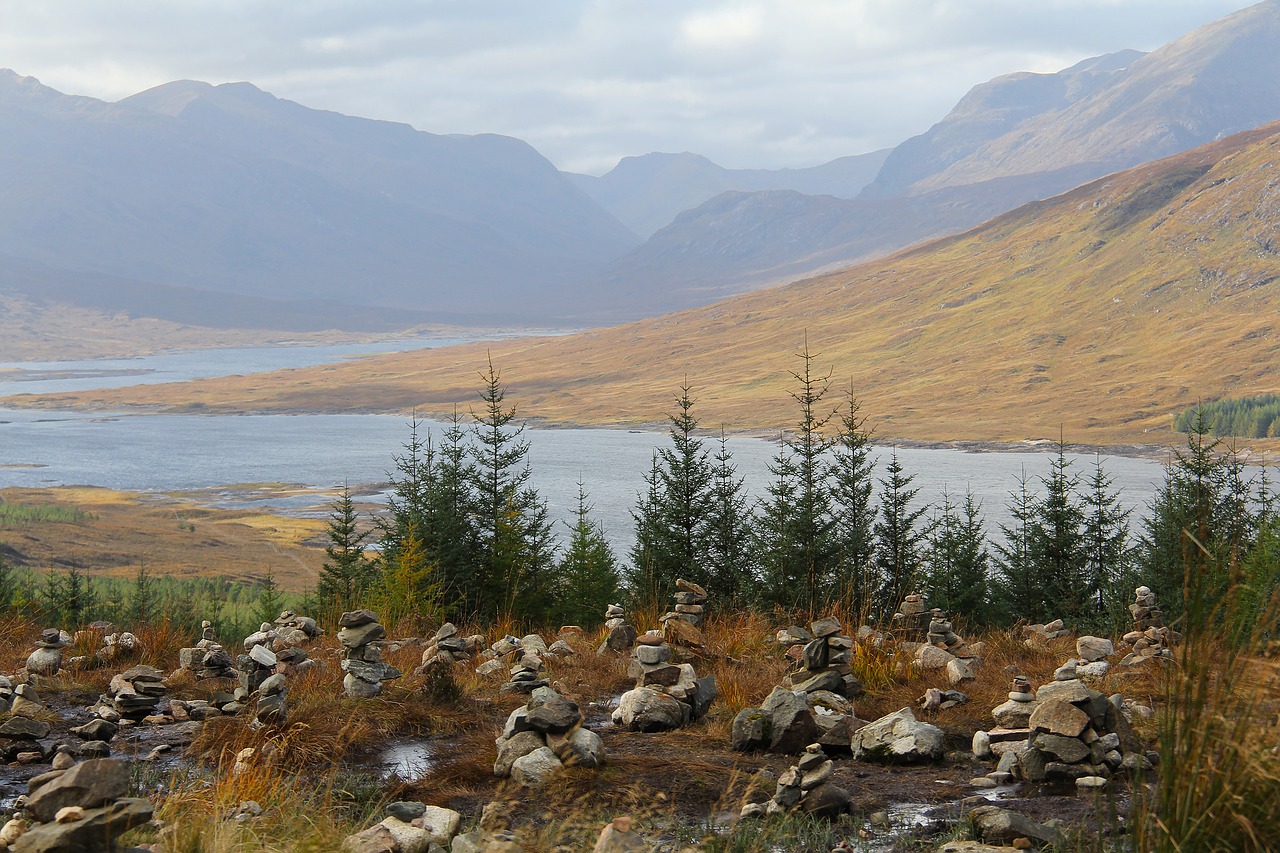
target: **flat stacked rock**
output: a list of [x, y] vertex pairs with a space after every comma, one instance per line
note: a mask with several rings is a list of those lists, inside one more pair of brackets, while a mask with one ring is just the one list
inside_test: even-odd
[[707, 593], [703, 587], [693, 582], [677, 578], [673, 609], [664, 614], [660, 619], [663, 634], [667, 641], [676, 645], [696, 648], [700, 648], [705, 644], [700, 629], [704, 616]]
[[0, 714], [4, 714], [9, 713], [14, 696], [12, 679], [6, 675], [0, 675]]
[[243, 646], [247, 653], [238, 656], [236, 661], [240, 685], [247, 693], [254, 693], [266, 679], [276, 673], [278, 658], [272, 647], [276, 634], [273, 625], [264, 622], [260, 624], [260, 629], [244, 639]]
[[597, 734], [583, 726], [584, 718], [577, 704], [567, 699], [551, 688], [545, 686], [534, 689], [526, 705], [514, 710], [505, 724], [502, 735], [495, 741], [498, 750], [493, 773], [500, 778], [509, 778], [526, 785], [539, 785], [563, 766], [599, 767], [604, 761], [603, 743]]
[[106, 694], [100, 697], [99, 706], [106, 706], [125, 719], [136, 721], [155, 715], [158, 703], [164, 697], [165, 689], [163, 682], [164, 674], [152, 666], [138, 665], [114, 676], [109, 683]]
[[1133, 649], [1120, 660], [1120, 666], [1128, 667], [1143, 664], [1151, 660], [1171, 661], [1174, 657], [1168, 646], [1181, 640], [1181, 636], [1167, 627], [1164, 623], [1162, 610], [1157, 605], [1154, 592], [1144, 585], [1135, 589], [1135, 601], [1129, 608], [1134, 620], [1134, 630], [1124, 635], [1122, 641]]
[[918, 642], [923, 642], [927, 634], [928, 625], [931, 620], [931, 615], [927, 610], [923, 596], [917, 592], [906, 595], [898, 611], [893, 614], [892, 619], [893, 630], [902, 640]]
[[484, 645], [484, 637], [480, 635], [462, 637], [454, 624], [446, 622], [435, 633], [424, 649], [421, 660], [421, 665], [415, 670], [415, 674], [425, 674], [430, 668], [438, 666], [450, 666], [455, 663], [474, 659]]
[[301, 646], [322, 635], [324, 631], [313, 618], [300, 615], [291, 610], [284, 610], [274, 621], [276, 636], [274, 640], [274, 647], [277, 652], [284, 648]]
[[49, 850], [64, 853], [90, 853], [114, 849], [113, 841], [130, 829], [148, 822], [153, 815], [153, 807], [146, 798], [127, 798], [131, 773], [126, 762], [112, 759], [92, 759], [62, 770], [54, 770], [31, 779], [28, 784], [29, 793], [23, 809], [30, 820], [13, 819], [0, 830], [9, 850], [19, 853], [44, 853]]
[[539, 635], [531, 634], [520, 639], [513, 650], [508, 653], [507, 659], [514, 661], [508, 669], [509, 680], [500, 687], [500, 692], [525, 694], [529, 694], [539, 688], [545, 687], [550, 683], [542, 677], [545, 669], [544, 657], [548, 650], [547, 644]]
[[264, 725], [283, 725], [287, 719], [286, 696], [287, 691], [285, 676], [277, 673], [264, 680], [258, 688], [258, 697], [254, 714], [256, 723]]
[[819, 817], [834, 818], [850, 810], [850, 792], [829, 782], [834, 772], [834, 764], [827, 757], [821, 745], [814, 742], [806, 747], [799, 761], [780, 776], [773, 796], [766, 804], [754, 803], [745, 805], [740, 813], [743, 818], [798, 811]]
[[675, 729], [701, 718], [706, 712], [717, 693], [716, 679], [710, 675], [700, 679], [691, 664], [676, 664], [672, 662], [673, 648], [664, 641], [664, 634], [651, 631], [637, 637], [628, 674], [636, 679], [635, 688], [623, 694], [612, 716], [613, 722], [636, 731], [654, 732]]
[[611, 604], [606, 607], [605, 614], [605, 627], [608, 633], [598, 649], [598, 653], [602, 654], [607, 651], [622, 652], [630, 650], [634, 645], [637, 635], [635, 628], [628, 624], [623, 606], [617, 604]]
[[1061, 619], [1056, 619], [1043, 624], [1034, 624], [1023, 626], [1022, 635], [1027, 646], [1033, 648], [1042, 648], [1048, 641], [1069, 635], [1070, 633]]
[[179, 649], [179, 669], [190, 673], [198, 680], [215, 679], [232, 679], [237, 677], [236, 662], [226, 650], [216, 641], [212, 624], [206, 619], [202, 623], [202, 637], [193, 647]]
[[1090, 688], [1079, 678], [1070, 677], [1071, 670], [1063, 667], [1058, 678], [1040, 688], [1034, 702], [1026, 703], [1031, 709], [1024, 729], [997, 729], [988, 734], [987, 743], [980, 743], [982, 732], [975, 736], [975, 753], [980, 757], [1000, 756], [997, 771], [987, 775], [998, 783], [1017, 777], [1032, 782], [1075, 782], [1080, 790], [1092, 790], [1105, 786], [1110, 777], [1122, 769], [1150, 769], [1150, 764], [1123, 710], [1123, 700], [1119, 694], [1108, 697]]
[[387, 816], [380, 822], [345, 839], [341, 849], [347, 853], [377, 853], [444, 850], [450, 849], [461, 825], [461, 814], [455, 811], [415, 801], [390, 802], [386, 807]]
[[39, 676], [56, 676], [62, 667], [63, 657], [61, 650], [66, 644], [62, 638], [62, 632], [54, 627], [42, 631], [39, 640], [35, 642], [36, 649], [31, 652], [27, 659], [25, 666], [28, 673]]
[[370, 698], [378, 695], [382, 690], [382, 682], [401, 677], [402, 673], [395, 667], [381, 661], [381, 648], [376, 642], [386, 636], [386, 631], [372, 611], [362, 609], [343, 613], [339, 620], [338, 640], [342, 646], [342, 669], [346, 674], [343, 682], [345, 694], [351, 698]]
[[10, 705], [9, 712], [16, 717], [36, 718], [48, 712], [47, 708], [43, 705], [33, 684], [29, 682], [21, 682], [12, 687], [12, 691], [9, 700]]
[[[854, 674], [851, 665], [853, 639], [841, 634], [841, 625], [837, 619], [829, 617], [812, 622], [808, 632], [796, 625], [777, 632], [777, 641], [789, 645], [788, 656], [797, 661], [797, 667], [789, 674], [786, 685], [789, 689], [811, 693], [826, 691], [847, 698], [855, 698], [863, 694], [863, 687]], [[796, 647], [803, 643], [797, 655]]]

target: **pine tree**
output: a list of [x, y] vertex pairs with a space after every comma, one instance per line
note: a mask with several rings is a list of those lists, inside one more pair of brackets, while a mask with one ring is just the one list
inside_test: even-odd
[[594, 627], [602, 621], [605, 608], [618, 599], [618, 579], [616, 561], [600, 523], [592, 518], [584, 486], [580, 481], [577, 507], [568, 545], [561, 559], [559, 571], [562, 587], [558, 596], [557, 617], [563, 623]]
[[271, 623], [279, 616], [283, 609], [283, 597], [273, 572], [269, 569], [259, 582], [254, 607], [254, 615], [259, 623]]
[[1029, 531], [1029, 556], [1034, 571], [1039, 574], [1044, 588], [1046, 604], [1061, 617], [1076, 625], [1087, 612], [1092, 596], [1086, 573], [1086, 556], [1084, 526], [1084, 510], [1078, 495], [1079, 477], [1070, 471], [1072, 464], [1066, 457], [1065, 443], [1060, 440], [1057, 455], [1051, 459], [1049, 475], [1040, 479], [1046, 493], [1037, 503]]
[[715, 590], [717, 597], [731, 607], [745, 606], [757, 599], [755, 568], [755, 558], [750, 541], [753, 519], [746, 495], [745, 480], [738, 475], [722, 428], [717, 452], [714, 458], [713, 480], [707, 527], [707, 586]]
[[671, 447], [659, 449], [659, 497], [653, 574], [665, 598], [674, 592], [675, 579], [682, 577], [700, 584], [706, 584], [707, 522], [711, 507], [711, 490], [714, 474], [704, 440], [694, 435], [699, 423], [692, 413], [694, 402], [690, 395], [691, 386], [685, 381], [676, 399], [677, 411], [668, 415]]
[[419, 626], [428, 625], [432, 622], [438, 622], [443, 613], [441, 600], [442, 592], [435, 568], [416, 527], [411, 529], [397, 550], [394, 561], [384, 567], [377, 602], [378, 612], [383, 622], [393, 626], [405, 619], [412, 619]]
[[661, 525], [660, 516], [661, 509], [659, 487], [661, 476], [658, 453], [654, 451], [650, 469], [644, 476], [645, 490], [638, 494], [636, 506], [631, 513], [635, 529], [635, 540], [629, 555], [629, 564], [623, 572], [634, 604], [642, 608], [659, 604], [664, 600], [663, 593], [664, 587], [659, 578], [656, 567]]
[[979, 624], [990, 621], [988, 598], [988, 567], [990, 559], [986, 545], [979, 505], [971, 491], [967, 492], [964, 502], [958, 506], [952, 502], [950, 494], [944, 489], [942, 506], [938, 507], [930, 525], [926, 553], [928, 599], [930, 604], [951, 612], [964, 614], [973, 622]]
[[1032, 559], [1030, 540], [1037, 507], [1037, 497], [1030, 487], [1025, 468], [1018, 478], [1016, 490], [1011, 491], [1006, 507], [1013, 523], [999, 525], [1003, 540], [994, 543], [996, 576], [995, 587], [1006, 621], [1025, 619], [1034, 622], [1044, 622], [1047, 612], [1045, 591]]
[[1084, 485], [1084, 507], [1083, 536], [1085, 541], [1084, 574], [1091, 593], [1090, 612], [1084, 622], [1088, 627], [1100, 629], [1123, 623], [1123, 616], [1113, 606], [1126, 598], [1120, 589], [1121, 578], [1127, 577], [1130, 559], [1129, 531], [1132, 509], [1123, 507], [1118, 493], [1113, 487], [1113, 479], [1105, 472], [1099, 457], [1095, 456], [1094, 470]]
[[875, 462], [871, 456], [872, 436], [851, 385], [845, 392], [846, 401], [841, 413], [830, 466], [831, 498], [834, 520], [832, 529], [835, 551], [837, 597], [849, 612], [858, 612], [872, 599], [874, 591], [874, 528], [876, 509], [873, 503]]
[[832, 505], [827, 454], [834, 442], [822, 432], [835, 412], [824, 409], [822, 401], [829, 389], [830, 373], [819, 377], [813, 370], [814, 355], [809, 352], [807, 341], [799, 354], [801, 369], [789, 373], [798, 386], [788, 394], [800, 407], [800, 418], [792, 435], [783, 435], [782, 446], [769, 467], [775, 481], [761, 509], [761, 516], [772, 521], [757, 528], [758, 533], [778, 537], [775, 541], [762, 543], [761, 558], [768, 597], [779, 605], [798, 607], [811, 613], [832, 601], [835, 590], [836, 545], [833, 535]]
[[905, 476], [894, 449], [887, 469], [888, 477], [881, 479], [880, 515], [873, 528], [876, 541], [876, 565], [878, 576], [877, 606], [882, 613], [891, 613], [916, 586], [921, 581], [922, 547], [929, 534], [928, 526], [920, 523], [928, 511], [928, 504], [913, 508], [912, 504], [919, 490], [911, 487], [915, 474]]
[[425, 546], [439, 567], [440, 580], [444, 588], [444, 598], [449, 615], [458, 618], [479, 612], [481, 601], [478, 567], [479, 544], [474, 519], [475, 500], [473, 487], [474, 479], [469, 463], [465, 431], [456, 408], [451, 420], [443, 435], [438, 452], [434, 455], [425, 489], [425, 526], [423, 532]]
[[475, 445], [472, 449], [474, 459], [477, 531], [481, 557], [476, 578], [482, 616], [502, 615], [539, 620], [548, 616], [556, 586], [553, 538], [546, 503], [528, 483], [531, 473], [527, 460], [529, 444], [521, 439], [524, 426], [512, 427], [517, 409], [504, 407], [505, 390], [499, 373], [490, 359], [487, 370], [481, 373], [483, 409], [479, 414], [473, 412]]
[[325, 548], [326, 558], [321, 568], [316, 590], [316, 596], [323, 618], [330, 621], [343, 612], [357, 609], [361, 599], [373, 585], [376, 579], [374, 563], [365, 555], [363, 544], [372, 531], [359, 529], [359, 519], [348, 487], [344, 484], [341, 495], [333, 502], [326, 532], [329, 543]]
[[158, 604], [155, 583], [150, 576], [145, 564], [141, 564], [136, 572], [127, 606], [127, 615], [131, 625], [135, 630], [149, 624], [154, 618]]

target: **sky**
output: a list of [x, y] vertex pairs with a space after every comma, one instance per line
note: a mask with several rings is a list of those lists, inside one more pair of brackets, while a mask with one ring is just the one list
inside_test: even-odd
[[0, 0], [0, 64], [63, 92], [112, 101], [173, 80], [242, 81], [310, 107], [405, 123], [432, 133], [498, 133], [522, 138], [563, 170], [602, 174], [628, 154], [693, 151], [729, 168], [800, 168], [894, 145], [929, 128], [973, 85], [1013, 71], [1053, 72], [1088, 57], [1128, 48], [1150, 50], [1250, 3], [1237, 0], [588, 0], [149, 0]]

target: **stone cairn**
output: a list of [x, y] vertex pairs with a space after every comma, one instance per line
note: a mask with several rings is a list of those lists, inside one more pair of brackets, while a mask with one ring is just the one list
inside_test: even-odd
[[605, 611], [605, 627], [609, 632], [597, 650], [600, 655], [608, 651], [619, 652], [629, 651], [634, 645], [637, 635], [635, 628], [628, 623], [623, 607], [618, 604], [609, 604]]
[[284, 674], [276, 673], [263, 680], [258, 688], [258, 698], [254, 713], [256, 723], [260, 725], [283, 725], [287, 719], [286, 696], [286, 680]]
[[138, 665], [114, 676], [109, 683], [106, 694], [100, 697], [98, 705], [114, 711], [121, 718], [137, 722], [156, 715], [156, 709], [165, 692], [164, 675], [160, 670], [150, 666]]
[[63, 632], [55, 628], [42, 630], [40, 639], [35, 643], [36, 648], [28, 656], [25, 667], [28, 673], [37, 676], [56, 676], [62, 667], [63, 657], [61, 650], [67, 644], [63, 639]]
[[811, 623], [809, 631], [798, 625], [782, 629], [776, 633], [776, 641], [787, 648], [786, 656], [795, 662], [795, 668], [759, 707], [744, 708], [733, 721], [730, 747], [739, 751], [765, 750], [783, 754], [797, 754], [813, 741], [834, 752], [847, 752], [850, 747], [850, 738], [858, 723], [851, 700], [864, 692], [851, 667], [852, 639], [841, 634], [838, 620], [828, 617]]
[[628, 674], [636, 679], [635, 688], [623, 694], [612, 716], [613, 722], [635, 731], [653, 732], [673, 730], [703, 717], [718, 692], [714, 674], [699, 679], [692, 664], [672, 664], [673, 651], [658, 631], [651, 631], [637, 637]]
[[829, 781], [834, 771], [834, 763], [828, 759], [821, 744], [815, 743], [806, 747], [798, 762], [780, 776], [773, 797], [766, 803], [748, 803], [741, 809], [741, 817], [745, 818], [797, 811], [820, 817], [834, 818], [850, 809], [850, 793]]
[[0, 849], [19, 851], [95, 851], [115, 849], [112, 841], [132, 828], [146, 823], [152, 819], [153, 807], [146, 798], [128, 798], [131, 774], [125, 761], [104, 758], [88, 760], [61, 770], [55, 770], [31, 780], [21, 817], [14, 817], [0, 829]]
[[14, 692], [12, 679], [6, 675], [0, 675], [0, 714], [6, 714], [10, 712], [14, 696]]
[[1070, 659], [1055, 671], [1054, 678], [1059, 681], [1074, 678], [1099, 679], [1106, 675], [1110, 668], [1110, 663], [1105, 659], [1114, 653], [1114, 645], [1110, 639], [1087, 635], [1077, 639], [1077, 657]]
[[324, 634], [323, 630], [314, 619], [300, 615], [290, 610], [284, 610], [274, 621], [277, 636], [275, 640], [277, 650], [283, 646], [300, 646]]
[[526, 785], [540, 785], [553, 773], [565, 766], [599, 767], [604, 761], [603, 745], [599, 735], [583, 726], [584, 718], [577, 704], [567, 699], [550, 687], [541, 687], [534, 689], [527, 704], [513, 711], [505, 724], [502, 735], [496, 739], [497, 757], [494, 766], [494, 775], [500, 778], [509, 778]]
[[377, 622], [377, 616], [372, 612], [364, 609], [343, 613], [339, 620], [338, 640], [342, 646], [342, 669], [346, 674], [343, 682], [345, 694], [351, 698], [370, 698], [378, 695], [382, 690], [382, 682], [400, 677], [402, 673], [395, 667], [381, 661], [381, 651], [376, 641], [386, 636], [385, 628]]
[[510, 678], [498, 689], [506, 693], [530, 694], [538, 688], [548, 686], [549, 682], [543, 676], [545, 665], [543, 657], [549, 649], [540, 635], [532, 634], [519, 639], [509, 636], [499, 639], [488, 651], [494, 656], [476, 669], [479, 674], [488, 675], [506, 670]]
[[1063, 666], [1051, 681], [1033, 694], [1026, 677], [1016, 677], [1008, 701], [992, 711], [998, 728], [974, 734], [973, 753], [980, 758], [999, 757], [996, 770], [974, 783], [983, 786], [1006, 783], [1017, 777], [1032, 782], [1074, 782], [1079, 790], [1093, 790], [1105, 786], [1110, 777], [1122, 769], [1132, 771], [1151, 768], [1140, 741], [1124, 713], [1121, 694], [1108, 697], [1092, 689], [1075, 675], [1075, 667]]
[[448, 667], [455, 663], [474, 659], [484, 644], [484, 637], [480, 635], [461, 637], [454, 623], [446, 622], [435, 633], [424, 649], [421, 659], [421, 664], [413, 673], [420, 676], [436, 666]]
[[1134, 619], [1134, 630], [1124, 635], [1122, 641], [1133, 649], [1120, 661], [1120, 665], [1126, 667], [1143, 664], [1150, 660], [1172, 660], [1173, 656], [1168, 646], [1182, 639], [1180, 635], [1170, 630], [1164, 623], [1162, 611], [1157, 604], [1154, 592], [1144, 585], [1135, 589], [1135, 602], [1128, 607]]
[[956, 632], [946, 612], [939, 608], [926, 609], [924, 598], [916, 592], [905, 597], [899, 610], [892, 617], [894, 631], [902, 642], [903, 651], [914, 654], [917, 665], [924, 670], [945, 669], [951, 685], [957, 685], [975, 678], [973, 670], [979, 663], [976, 651]]
[[247, 653], [237, 656], [240, 687], [248, 694], [254, 693], [264, 681], [276, 672], [278, 658], [272, 647], [276, 634], [272, 623], [260, 623], [260, 630], [244, 638], [243, 646]]
[[213, 628], [209, 620], [203, 620], [201, 629], [203, 634], [193, 647], [179, 649], [179, 666], [180, 670], [190, 673], [198, 680], [217, 679], [232, 679], [237, 677], [236, 662], [224, 648], [216, 641]]
[[1023, 626], [1022, 631], [1024, 642], [1029, 648], [1043, 648], [1048, 641], [1069, 635], [1070, 633], [1062, 619], [1056, 619], [1043, 624], [1035, 624]]
[[673, 609], [664, 614], [660, 619], [663, 634], [667, 641], [678, 645], [699, 648], [704, 645], [700, 627], [704, 617], [705, 607], [708, 597], [704, 588], [696, 583], [677, 578]]

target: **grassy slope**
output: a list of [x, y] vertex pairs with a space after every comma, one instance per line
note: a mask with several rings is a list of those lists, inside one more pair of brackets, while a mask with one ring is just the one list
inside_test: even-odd
[[1071, 441], [1106, 443], [1167, 441], [1170, 414], [1205, 397], [1278, 391], [1280, 235], [1279, 123], [1080, 187], [1070, 193], [1011, 212], [972, 231], [844, 271], [665, 317], [558, 339], [521, 340], [404, 354], [272, 375], [65, 395], [28, 402], [48, 406], [201, 405], [213, 410], [407, 410], [441, 414], [475, 399], [476, 373], [489, 349], [526, 417], [600, 425], [660, 422], [680, 381], [690, 378], [704, 423], [770, 429], [792, 421], [788, 374], [805, 339], [838, 386], [852, 385], [884, 438], [1002, 440], [1056, 437], [1061, 426]]

